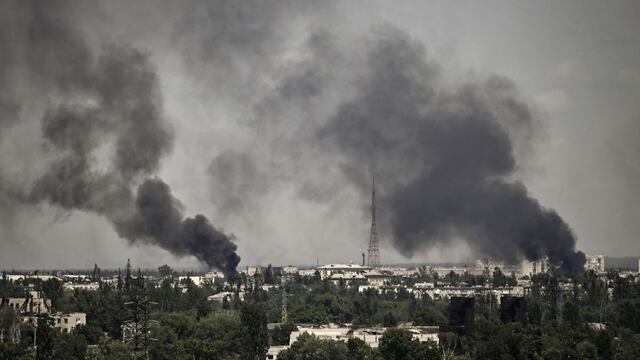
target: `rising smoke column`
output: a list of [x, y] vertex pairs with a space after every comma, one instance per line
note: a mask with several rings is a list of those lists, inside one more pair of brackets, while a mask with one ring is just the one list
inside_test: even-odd
[[[158, 171], [161, 158], [172, 149], [173, 133], [163, 116], [162, 102], [157, 76], [146, 54], [132, 47], [117, 45], [105, 46], [103, 51], [96, 55], [85, 43], [82, 37], [68, 22], [66, 3], [11, 3], [10, 12], [21, 20], [11, 22], [11, 34], [25, 34], [15, 42], [22, 42], [26, 73], [43, 88], [44, 95], [49, 99], [41, 123], [41, 132], [46, 151], [51, 155], [45, 169], [27, 193], [19, 196], [22, 201], [34, 204], [45, 202], [64, 209], [90, 211], [104, 216], [112, 222], [119, 235], [134, 243], [140, 241], [158, 246], [180, 256], [192, 255], [209, 266], [221, 269], [230, 277], [236, 277], [236, 267], [240, 260], [231, 237], [216, 228], [202, 215], [185, 219], [180, 203], [171, 194], [169, 186], [153, 175]], [[2, 99], [2, 105], [7, 104], [11, 102]], [[19, 51], [9, 55], [21, 56]]]
[[456, 237], [465, 238], [477, 254], [516, 263], [521, 258], [536, 260], [546, 256], [565, 273], [574, 274], [582, 270], [585, 259], [584, 253], [575, 250], [576, 241], [573, 232], [557, 213], [540, 205], [521, 182], [510, 180], [517, 168], [514, 152], [514, 138], [518, 132], [528, 131], [534, 118], [528, 106], [517, 98], [513, 84], [505, 78], [497, 77], [451, 89], [440, 84], [437, 66], [425, 61], [424, 49], [401, 32], [388, 28], [380, 28], [367, 56], [366, 69], [354, 98], [341, 104], [333, 117], [319, 132], [319, 137], [339, 150], [343, 159], [342, 168], [366, 193], [368, 174], [372, 171], [381, 179], [380, 204], [386, 211], [393, 233], [393, 244], [406, 257]]

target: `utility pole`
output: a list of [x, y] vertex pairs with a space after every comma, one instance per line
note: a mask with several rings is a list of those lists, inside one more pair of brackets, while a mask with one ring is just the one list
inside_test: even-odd
[[155, 339], [149, 338], [150, 325], [156, 322], [149, 318], [150, 305], [157, 305], [156, 303], [148, 301], [144, 285], [144, 279], [139, 269], [138, 274], [138, 289], [136, 289], [136, 294], [133, 301], [124, 303], [133, 309], [133, 319], [124, 322], [123, 327], [123, 341], [131, 345], [133, 352], [133, 359], [140, 359], [149, 360], [148, 347], [148, 342]]

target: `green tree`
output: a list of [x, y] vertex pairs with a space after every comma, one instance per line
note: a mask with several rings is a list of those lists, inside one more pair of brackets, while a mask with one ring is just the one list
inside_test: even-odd
[[272, 332], [272, 345], [289, 345], [290, 335], [292, 331], [296, 330], [296, 326], [291, 323], [286, 323], [276, 326]]
[[347, 342], [347, 346], [349, 359], [354, 360], [370, 360], [375, 358], [375, 355], [371, 347], [366, 344], [362, 339], [356, 338], [350, 338]]
[[383, 326], [386, 327], [392, 327], [396, 326], [397, 322], [393, 312], [389, 311], [384, 315], [383, 320]]
[[567, 324], [572, 327], [576, 327], [580, 325], [582, 321], [579, 309], [576, 303], [570, 300], [565, 303], [564, 308], [562, 314], [563, 321]]
[[597, 348], [592, 342], [584, 341], [577, 344], [576, 347], [580, 360], [595, 360], [599, 359], [598, 354]]
[[240, 311], [240, 316], [243, 332], [244, 334], [242, 342], [243, 354], [242, 358], [248, 360], [261, 359], [265, 359], [268, 348], [268, 333], [266, 325], [266, 315], [262, 306], [258, 304], [243, 304]]
[[173, 273], [173, 269], [169, 266], [165, 264], [163, 265], [162, 265], [157, 269], [160, 276], [165, 277], [170, 277]]
[[64, 333], [56, 333], [53, 350], [55, 360], [69, 360], [82, 359], [85, 357], [87, 349], [87, 342], [83, 336]]
[[36, 356], [36, 360], [51, 360], [55, 359], [54, 348], [56, 331], [53, 327], [53, 321], [46, 315], [38, 317], [37, 321], [36, 336], [36, 343], [37, 347]]
[[494, 268], [493, 274], [492, 283], [494, 287], [502, 287], [506, 286], [508, 282], [507, 278], [501, 270], [500, 268], [496, 267]]
[[347, 346], [344, 342], [339, 342], [328, 340], [320, 340], [314, 336], [304, 333], [299, 336], [297, 340], [290, 348], [285, 350], [280, 353], [278, 359], [281, 360], [350, 360], [349, 353]]
[[383, 359], [388, 360], [440, 360], [440, 355], [437, 346], [433, 343], [423, 343], [413, 338], [411, 333], [407, 330], [394, 328], [386, 331], [380, 339], [379, 344], [379, 351]]

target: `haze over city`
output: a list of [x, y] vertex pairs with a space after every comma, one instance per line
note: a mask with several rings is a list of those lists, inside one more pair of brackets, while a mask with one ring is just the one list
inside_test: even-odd
[[275, 1], [141, 2], [114, 1], [94, 3], [48, 1], [37, 5], [8, 1], [0, 3], [0, 266], [7, 269], [119, 267], [128, 257], [139, 266], [154, 268], [166, 262], [176, 268], [197, 268], [276, 264], [359, 263], [370, 238], [372, 179], [375, 175], [380, 253], [382, 263], [464, 262], [486, 257], [509, 261], [550, 257], [569, 270], [582, 267], [581, 253], [615, 256], [640, 256], [640, 101], [640, 8], [637, 2], [539, 1], [529, 3], [420, 1], [322, 2]]

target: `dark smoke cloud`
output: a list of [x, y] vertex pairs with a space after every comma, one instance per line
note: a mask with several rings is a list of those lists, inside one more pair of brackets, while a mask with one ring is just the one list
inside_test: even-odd
[[184, 218], [179, 201], [172, 196], [168, 185], [158, 179], [147, 179], [139, 186], [136, 202], [136, 209], [135, 216], [124, 221], [115, 222], [118, 233], [125, 238], [146, 240], [152, 243], [158, 243], [164, 248], [178, 255], [193, 255], [210, 266], [214, 266], [235, 277], [236, 267], [240, 260], [236, 253], [236, 246], [227, 235], [213, 226], [205, 216], [199, 214], [193, 218]]
[[67, 18], [63, 3], [32, 4], [26, 3], [12, 3], [11, 10], [20, 15], [22, 22], [11, 23], [11, 33], [25, 35], [7, 39], [20, 43], [24, 51], [20, 53], [9, 52], [17, 57], [23, 54], [27, 75], [34, 83], [42, 84], [42, 92], [49, 99], [41, 123], [41, 132], [45, 149], [51, 159], [28, 193], [22, 195], [21, 200], [33, 204], [46, 202], [66, 210], [83, 210], [103, 215], [113, 223], [119, 235], [135, 243], [141, 241], [159, 246], [179, 256], [192, 255], [211, 267], [217, 267], [233, 277], [239, 260], [232, 238], [216, 228], [202, 214], [192, 218], [184, 218], [177, 200], [173, 198], [167, 185], [157, 178], [151, 178], [158, 170], [162, 157], [171, 151], [174, 133], [164, 119], [158, 79], [148, 55], [132, 47], [117, 45], [105, 46], [101, 54], [95, 55]]
[[341, 105], [335, 115], [320, 132], [321, 137], [337, 147], [346, 158], [343, 168], [350, 174], [357, 174], [356, 183], [362, 187], [373, 171], [383, 184], [380, 193], [380, 205], [387, 210], [395, 247], [407, 256], [458, 236], [466, 239], [475, 251], [484, 256], [515, 262], [523, 257], [534, 260], [547, 256], [551, 262], [570, 274], [582, 271], [585, 255], [575, 251], [575, 236], [567, 224], [553, 211], [543, 207], [529, 195], [524, 185], [510, 179], [517, 169], [510, 129], [529, 128], [533, 118], [527, 105], [518, 99], [509, 80], [497, 78], [451, 90], [438, 85], [437, 67], [425, 61], [424, 48], [400, 32], [390, 29], [383, 29], [368, 54], [367, 72], [354, 99]]
[[546, 257], [568, 274], [582, 270], [585, 255], [575, 249], [576, 240], [572, 231], [557, 213], [540, 205], [515, 178], [519, 160], [528, 157], [539, 126], [534, 110], [518, 95], [515, 85], [508, 78], [493, 76], [457, 86], [446, 85], [442, 80], [439, 65], [426, 61], [424, 47], [390, 25], [373, 28], [370, 37], [349, 43], [336, 38], [326, 31], [312, 31], [307, 40], [297, 50], [302, 59], [274, 76], [279, 80], [272, 91], [255, 104], [248, 123], [256, 134], [249, 144], [218, 155], [210, 167], [215, 201], [225, 205], [224, 210], [245, 216], [239, 204], [253, 204], [268, 191], [276, 191], [281, 183], [294, 184], [303, 200], [339, 202], [337, 195], [346, 182], [355, 186], [366, 200], [369, 195], [372, 173], [378, 178], [382, 222], [390, 229], [393, 245], [407, 258], [460, 237], [465, 239], [476, 255], [514, 262], [524, 259], [535, 260]]

